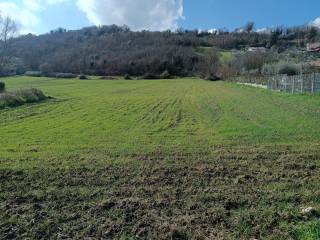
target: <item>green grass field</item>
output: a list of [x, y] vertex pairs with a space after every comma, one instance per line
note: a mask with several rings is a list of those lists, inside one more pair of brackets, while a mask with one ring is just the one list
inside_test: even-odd
[[[0, 239], [21, 238], [71, 238], [80, 239], [86, 237], [111, 239], [320, 239], [319, 213], [320, 207], [320, 95], [293, 95], [221, 82], [209, 82], [198, 79], [110, 81], [104, 80], [69, 80], [38, 78], [15, 77], [3, 79], [9, 90], [34, 87], [54, 98], [35, 104], [31, 104], [0, 111]], [[315, 209], [311, 214], [301, 214], [301, 208], [311, 207]]]

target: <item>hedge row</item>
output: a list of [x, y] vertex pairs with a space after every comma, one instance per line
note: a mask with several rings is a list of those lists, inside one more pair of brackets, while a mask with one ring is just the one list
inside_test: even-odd
[[62, 78], [77, 78], [78, 76], [77, 74], [69, 73], [50, 73], [46, 74], [39, 71], [28, 71], [24, 74], [27, 76], [36, 77], [45, 77]]

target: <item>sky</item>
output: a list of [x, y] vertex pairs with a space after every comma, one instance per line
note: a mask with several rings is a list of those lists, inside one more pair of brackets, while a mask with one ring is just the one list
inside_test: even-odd
[[257, 29], [279, 26], [293, 26], [305, 24], [313, 24], [320, 27], [320, 0], [202, 0], [0, 0], [0, 11], [4, 17], [9, 15], [18, 23], [21, 34], [29, 33], [40, 34], [48, 32], [59, 27], [65, 28], [71, 30], [93, 25], [108, 25], [113, 24], [129, 26], [133, 30], [165, 30], [169, 29], [174, 30], [178, 28], [189, 29], [198, 29], [207, 30], [217, 28], [226, 28], [230, 30], [243, 26], [249, 21], [255, 22]]

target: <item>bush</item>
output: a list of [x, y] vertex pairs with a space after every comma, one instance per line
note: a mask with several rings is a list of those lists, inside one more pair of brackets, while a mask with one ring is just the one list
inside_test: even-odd
[[47, 72], [49, 73], [42, 73], [42, 76], [50, 78], [56, 78], [56, 73], [52, 72]]
[[55, 76], [57, 78], [65, 78], [68, 79], [75, 78], [78, 76], [76, 74], [68, 73], [56, 73]]
[[47, 75], [49, 75], [53, 72], [52, 69], [51, 65], [47, 63], [44, 63], [39, 66], [39, 70], [40, 70], [42, 74], [46, 76]]
[[31, 89], [21, 90], [16, 91], [15, 94], [18, 97], [22, 99], [27, 103], [31, 103], [41, 101], [46, 99], [47, 98], [42, 91], [34, 88]]
[[23, 99], [20, 98], [13, 93], [6, 93], [4, 94], [0, 94], [0, 109], [7, 107], [16, 107], [24, 104]]
[[43, 74], [39, 71], [27, 71], [25, 74], [25, 76], [37, 77], [41, 77], [42, 75]]
[[211, 75], [213, 76], [208, 76], [204, 77], [205, 80], [212, 81], [216, 81], [221, 80], [221, 78], [217, 76]]
[[288, 62], [280, 62], [278, 68], [278, 72], [279, 74], [283, 74], [291, 76], [293, 75], [297, 75], [301, 73], [301, 67], [297, 64], [292, 63]]
[[302, 73], [302, 65], [293, 63], [291, 62], [277, 62], [279, 63], [269, 64], [265, 64], [262, 69], [261, 73], [264, 75], [273, 75], [280, 74], [292, 76], [293, 75], [297, 75]]
[[0, 110], [1, 108], [10, 107], [15, 107], [28, 103], [33, 103], [42, 101], [46, 99], [48, 99], [47, 98], [41, 90], [35, 89], [27, 89], [25, 90], [20, 90], [13, 92], [11, 92], [0, 94]]
[[169, 79], [174, 78], [170, 75], [169, 71], [165, 70], [167, 71], [165, 71], [161, 74], [160, 75], [149, 73], [144, 74], [142, 77], [142, 79], [152, 80], [159, 79]]
[[125, 74], [124, 77], [125, 80], [132, 80], [131, 76], [129, 74]]
[[215, 52], [202, 58], [200, 62], [199, 62], [197, 66], [200, 73], [200, 75], [203, 79], [212, 80], [217, 80], [221, 78], [221, 66], [220, 59], [217, 53]]
[[273, 61], [277, 57], [273, 55], [275, 54], [270, 53], [254, 52], [245, 52], [247, 53], [240, 54], [235, 57], [232, 61], [232, 66], [239, 72], [244, 73], [248, 73], [253, 70], [257, 70], [257, 71], [261, 72], [264, 65], [265, 64]]
[[85, 75], [79, 75], [78, 79], [83, 80], [88, 80], [88, 77]]
[[231, 64], [229, 63], [225, 63], [221, 65], [220, 72], [221, 78], [226, 80], [236, 76], [238, 73], [237, 69]]
[[160, 76], [158, 75], [153, 74], [149, 73], [147, 73], [143, 75], [142, 78], [142, 79], [151, 80], [160, 79]]
[[100, 80], [117, 80], [118, 78], [117, 77], [107, 76], [102, 76], [101, 75]]
[[277, 64], [265, 64], [262, 68], [261, 72], [263, 76], [264, 75], [268, 75], [267, 76], [271, 75], [275, 75], [278, 74], [278, 68]]
[[169, 73], [170, 72], [166, 70], [166, 71], [163, 72], [160, 76], [161, 79], [171, 79], [174, 77]]
[[4, 92], [5, 90], [5, 83], [4, 82], [0, 82], [0, 92]]

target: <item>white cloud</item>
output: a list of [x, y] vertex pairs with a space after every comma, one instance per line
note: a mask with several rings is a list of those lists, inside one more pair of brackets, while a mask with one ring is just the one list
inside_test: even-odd
[[312, 26], [314, 26], [320, 28], [320, 17], [317, 18], [309, 24]]
[[90, 22], [96, 25], [111, 25], [109, 24], [126, 25], [134, 30], [161, 30], [174, 29], [178, 28], [177, 21], [183, 18], [183, 0], [77, 0], [77, 4], [80, 10], [84, 12]]
[[69, 2], [71, 0], [21, 0], [21, 4], [17, 4], [8, 0], [0, 3], [0, 12], [4, 17], [9, 16], [15, 20], [18, 26], [20, 34], [34, 33], [37, 28], [41, 22], [38, 16], [38, 13], [43, 10], [50, 5], [65, 3]]
[[39, 23], [39, 20], [37, 16], [29, 9], [25, 7], [20, 7], [16, 4], [11, 2], [0, 2], [0, 7], [1, 13], [4, 17], [9, 16], [15, 20], [16, 21], [20, 31], [20, 33], [24, 34], [28, 33], [33, 32], [34, 27]]
[[10, 0], [0, 1], [0, 11], [3, 16], [10, 16], [16, 21], [19, 27], [20, 33], [25, 34], [30, 32], [34, 33], [41, 25], [40, 13], [45, 10], [49, 9], [51, 5], [58, 4], [72, 3], [76, 4], [81, 11], [85, 13], [87, 18], [92, 24], [99, 25], [111, 25], [109, 24], [125, 25], [129, 26], [132, 30], [165, 30], [169, 29], [173, 30], [178, 28], [178, 20], [183, 18], [183, 0], [73, 0], [20, 0], [20, 3], [15, 3]]
[[69, 0], [46, 0], [47, 3], [51, 5], [56, 4], [60, 4], [69, 2]]
[[22, 2], [25, 8], [26, 8], [31, 11], [36, 11], [41, 10], [42, 6], [41, 5], [41, 1], [39, 0], [22, 0]]

